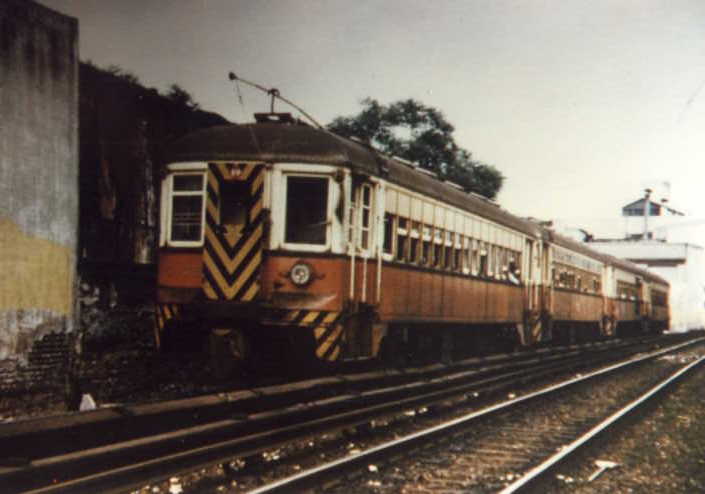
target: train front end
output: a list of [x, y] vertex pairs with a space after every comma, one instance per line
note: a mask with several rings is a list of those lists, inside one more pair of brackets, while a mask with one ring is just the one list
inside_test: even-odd
[[334, 136], [292, 121], [270, 122], [215, 127], [192, 134], [173, 144], [162, 184], [160, 246], [155, 334], [159, 347], [195, 349], [204, 345], [225, 369], [237, 361], [281, 361], [289, 367], [301, 360], [335, 361], [341, 357], [345, 340], [345, 301], [341, 298], [348, 279], [344, 227], [344, 191], [351, 175], [344, 165], [349, 158]]

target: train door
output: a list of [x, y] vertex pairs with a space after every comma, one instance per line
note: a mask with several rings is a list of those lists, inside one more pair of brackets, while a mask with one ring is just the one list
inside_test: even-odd
[[[263, 195], [265, 167], [261, 164], [233, 164], [209, 163], [207, 174], [206, 218], [203, 253], [202, 289], [207, 299], [217, 301], [248, 302], [255, 300], [260, 292], [260, 268], [262, 260], [264, 217], [263, 204]], [[209, 350], [214, 375], [224, 377], [231, 375], [238, 364], [247, 360], [250, 356], [252, 344], [244, 328], [238, 327], [228, 320], [213, 321], [214, 327], [210, 327]]]
[[372, 184], [365, 177], [353, 175], [350, 187], [350, 194], [347, 237], [348, 243], [348, 252], [350, 259], [350, 289], [349, 296], [351, 312], [349, 316], [346, 331], [347, 349], [348, 357], [358, 357], [368, 354], [371, 347], [371, 335], [370, 326], [361, 316], [366, 310], [369, 286], [369, 265], [372, 248], [373, 219], [374, 215], [373, 203], [374, 189]]
[[522, 337], [522, 343], [526, 345], [532, 345], [550, 337], [545, 324], [543, 315], [545, 311], [546, 300], [543, 293], [550, 266], [549, 253], [549, 248], [544, 246], [541, 241], [528, 238], [525, 241], [524, 253], [525, 263], [524, 270], [526, 274], [525, 279], [525, 310], [524, 333]]
[[617, 315], [614, 298], [616, 298], [616, 283], [614, 267], [604, 264], [602, 271], [603, 275], [601, 284], [603, 301], [603, 313], [601, 329], [603, 335], [609, 337], [614, 336], [616, 327]]
[[263, 216], [263, 196], [265, 167], [261, 164], [238, 164], [210, 163], [208, 167], [207, 180], [206, 222], [203, 255], [203, 291], [208, 299], [244, 302], [253, 301], [259, 293], [260, 289], [259, 273], [262, 260]]
[[382, 335], [380, 329], [373, 324], [377, 310], [381, 301], [382, 275], [382, 264], [384, 203], [384, 190], [383, 185], [366, 177], [353, 177], [351, 185], [348, 230], [348, 251], [350, 258], [350, 291], [349, 295], [352, 312], [350, 316], [351, 326], [347, 336], [349, 356], [371, 356], [378, 347]]
[[523, 270], [525, 283], [524, 288], [524, 318], [523, 331], [519, 332], [522, 345], [531, 345], [533, 342], [533, 335], [538, 321], [536, 308], [537, 306], [537, 296], [536, 292], [537, 288], [536, 279], [536, 275], [537, 269], [535, 256], [537, 247], [535, 241], [527, 238], [525, 241], [523, 258], [524, 262]]

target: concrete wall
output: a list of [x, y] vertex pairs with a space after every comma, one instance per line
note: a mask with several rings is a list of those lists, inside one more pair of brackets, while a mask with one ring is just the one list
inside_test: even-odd
[[65, 341], [64, 335], [73, 329], [75, 316], [74, 304], [78, 210], [78, 21], [26, 0], [1, 0], [0, 8], [0, 367], [5, 373], [18, 363], [26, 364], [39, 340]]

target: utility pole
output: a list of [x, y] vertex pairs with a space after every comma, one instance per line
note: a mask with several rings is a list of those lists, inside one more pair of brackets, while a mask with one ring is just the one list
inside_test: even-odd
[[648, 240], [648, 220], [650, 213], [650, 196], [652, 192], [652, 189], [649, 188], [645, 189], [644, 206], [644, 227], [643, 240]]

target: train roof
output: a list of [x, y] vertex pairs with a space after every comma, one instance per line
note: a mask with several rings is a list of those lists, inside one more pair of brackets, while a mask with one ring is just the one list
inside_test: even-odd
[[236, 124], [216, 126], [194, 132], [172, 143], [167, 154], [167, 161], [172, 162], [238, 160], [275, 162], [328, 164], [348, 167], [358, 173], [383, 177], [390, 182], [434, 198], [534, 237], [540, 235], [539, 227], [534, 223], [511, 214], [490, 201], [469, 194], [418, 170], [413, 166], [385, 156], [366, 145], [344, 138], [333, 133], [303, 124], [257, 123], [253, 124]]
[[317, 129], [304, 124], [258, 123], [221, 125], [199, 130], [173, 142], [167, 154], [168, 162], [230, 160], [324, 164], [353, 166], [368, 174], [379, 175], [380, 165], [377, 156], [362, 145], [328, 132]]

